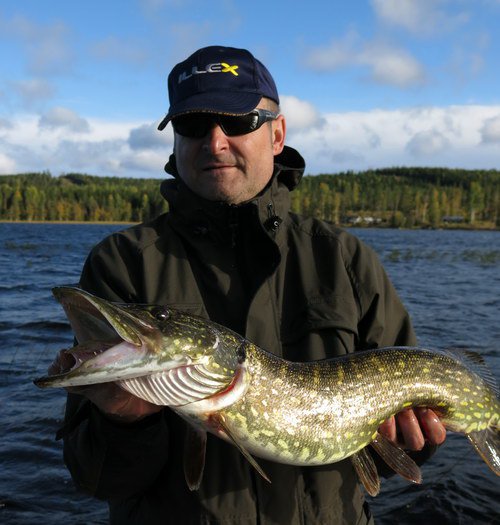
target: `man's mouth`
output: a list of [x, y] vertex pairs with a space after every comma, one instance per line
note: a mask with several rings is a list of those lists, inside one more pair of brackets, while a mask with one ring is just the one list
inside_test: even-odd
[[232, 164], [212, 164], [205, 166], [202, 171], [215, 171], [233, 168], [236, 167]]

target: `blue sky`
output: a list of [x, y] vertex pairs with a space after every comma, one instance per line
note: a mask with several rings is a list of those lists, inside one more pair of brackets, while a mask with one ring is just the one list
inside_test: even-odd
[[163, 177], [162, 168], [173, 146], [170, 126], [162, 133], [155, 128], [168, 109], [166, 79], [171, 67], [201, 46], [219, 44], [247, 48], [268, 66], [276, 80], [288, 126], [288, 142], [305, 156], [308, 174], [326, 173], [392, 166], [439, 166], [469, 168], [500, 169], [500, 0], [370, 0], [293, 2], [288, 0], [209, 0], [88, 0], [81, 2], [26, 0], [16, 2], [0, 0], [0, 174], [47, 170], [55, 175], [70, 172], [133, 177]]

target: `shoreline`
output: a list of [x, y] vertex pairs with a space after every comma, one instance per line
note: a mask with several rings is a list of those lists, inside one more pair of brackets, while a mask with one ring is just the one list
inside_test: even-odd
[[[438, 230], [477, 231], [500, 231], [500, 227], [460, 225], [449, 225], [436, 227], [426, 226], [408, 228], [400, 227], [395, 227], [379, 224], [375, 226], [369, 225], [364, 226], [348, 224], [337, 224], [334, 226], [345, 229], [384, 229], [407, 230]], [[67, 221], [45, 220], [12, 220], [0, 219], [0, 224], [49, 224], [72, 225], [114, 225], [133, 226], [141, 223], [140, 222], [118, 221]]]
[[134, 225], [139, 224], [139, 222], [121, 221], [68, 221], [46, 220], [12, 220], [0, 219], [0, 224], [44, 224], [79, 225]]

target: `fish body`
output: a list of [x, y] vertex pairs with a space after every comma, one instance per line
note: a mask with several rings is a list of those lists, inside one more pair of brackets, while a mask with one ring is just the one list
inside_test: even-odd
[[[219, 411], [231, 432], [249, 451], [261, 457], [296, 465], [317, 465], [339, 461], [367, 446], [375, 437], [379, 426], [391, 416], [407, 408], [419, 406], [432, 407], [438, 412], [447, 428], [469, 435], [498, 425], [500, 407], [494, 391], [480, 376], [470, 371], [460, 357], [443, 352], [412, 348], [387, 348], [356, 353], [331, 360], [306, 363], [290, 363], [249, 344], [245, 365], [249, 385], [242, 396]], [[179, 409], [201, 419], [207, 418], [203, 410], [199, 411], [196, 403]]]
[[[419, 476], [402, 451], [385, 442], [377, 432], [380, 423], [406, 408], [421, 406], [433, 408], [448, 429], [466, 434], [491, 469], [500, 476], [500, 450], [499, 431], [500, 405], [494, 382], [478, 354], [395, 347], [363, 351], [328, 360], [302, 363], [290, 362], [263, 350], [230, 330], [209, 321], [163, 306], [113, 304], [76, 288], [62, 287], [53, 291], [64, 307], [80, 345], [68, 351], [75, 357], [76, 366], [66, 373], [35, 380], [38, 386], [66, 387], [113, 381], [135, 395], [155, 404], [169, 406], [187, 420], [198, 432], [209, 431], [235, 444], [258, 469], [250, 454], [292, 465], [318, 465], [336, 462], [351, 456], [360, 477], [370, 493], [378, 492], [374, 466], [365, 449], [370, 443], [399, 472], [416, 482]], [[366, 470], [372, 473], [366, 480]]]

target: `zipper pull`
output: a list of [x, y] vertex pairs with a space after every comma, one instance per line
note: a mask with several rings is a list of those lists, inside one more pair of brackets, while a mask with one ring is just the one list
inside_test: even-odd
[[265, 228], [272, 231], [272, 232], [276, 232], [279, 228], [283, 220], [278, 216], [274, 212], [274, 207], [272, 202], [267, 205], [268, 217], [264, 224]]

